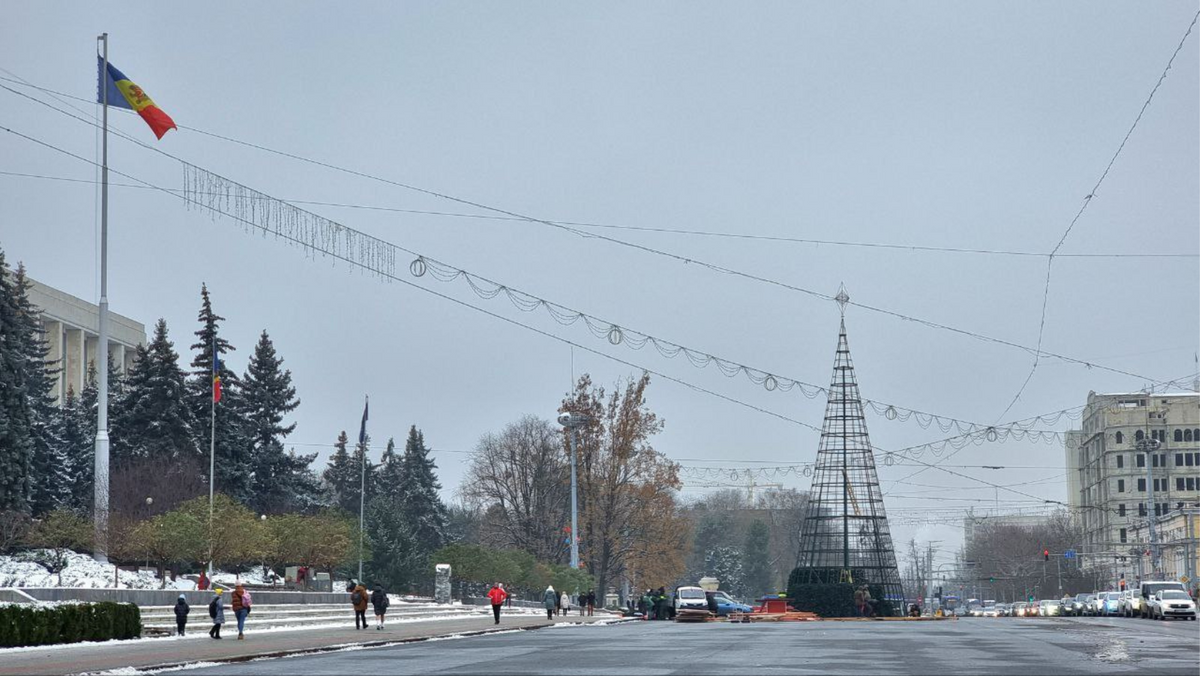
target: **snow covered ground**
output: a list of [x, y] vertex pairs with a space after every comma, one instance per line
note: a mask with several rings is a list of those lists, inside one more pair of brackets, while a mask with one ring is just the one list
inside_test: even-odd
[[[113, 588], [114, 568], [111, 564], [100, 564], [88, 555], [71, 552], [68, 556], [68, 564], [62, 574], [62, 587], [79, 588]], [[58, 576], [49, 572], [44, 566], [19, 556], [0, 556], [0, 587], [59, 587]], [[139, 572], [119, 571], [120, 588], [139, 589], [160, 589], [161, 581], [151, 572]]]
[[[82, 588], [113, 588], [114, 565], [97, 563], [90, 555], [70, 552], [68, 556], [68, 564], [62, 575], [62, 585], [58, 584], [58, 576], [49, 572], [45, 567], [28, 559], [28, 555], [0, 556], [0, 587], [53, 587]], [[121, 570], [119, 574], [120, 588], [135, 589], [162, 589], [162, 583], [154, 571], [142, 571], [134, 572]], [[262, 567], [257, 566], [239, 575], [218, 571], [212, 576], [216, 583], [231, 587], [239, 581], [249, 584], [262, 585], [268, 584], [269, 575], [264, 575]], [[166, 588], [178, 590], [196, 590], [196, 581], [180, 578], [175, 581], [168, 580]]]

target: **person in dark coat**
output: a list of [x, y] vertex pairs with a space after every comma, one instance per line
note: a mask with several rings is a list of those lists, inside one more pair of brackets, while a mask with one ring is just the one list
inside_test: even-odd
[[177, 627], [177, 635], [184, 636], [188, 615], [190, 611], [190, 607], [187, 602], [184, 594], [180, 594], [174, 607], [174, 611]]
[[370, 597], [370, 601], [377, 621], [377, 630], [382, 630], [384, 627], [384, 622], [385, 614], [390, 604], [389, 598], [383, 590], [382, 586], [377, 584]]
[[548, 586], [544, 593], [543, 604], [547, 612], [547, 619], [552, 621], [559, 598], [558, 594], [554, 590], [553, 586]]
[[589, 616], [593, 616], [596, 602], [596, 594], [594, 590], [589, 590], [586, 595], [587, 615]]

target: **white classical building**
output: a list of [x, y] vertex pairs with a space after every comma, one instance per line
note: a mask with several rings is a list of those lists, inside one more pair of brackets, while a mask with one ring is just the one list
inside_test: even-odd
[[[1113, 557], [1128, 557], [1142, 546], [1141, 538], [1133, 532], [1135, 525], [1156, 517], [1167, 517], [1200, 501], [1200, 392], [1149, 394], [1145, 393], [1099, 394], [1091, 392], [1081, 420], [1081, 430], [1068, 433], [1065, 451], [1069, 482], [1069, 505], [1082, 521], [1085, 532], [1084, 551], [1092, 557], [1084, 563], [1112, 565]], [[1137, 443], [1143, 440], [1158, 441], [1158, 449], [1151, 454], [1140, 451]]]
[[[66, 398], [68, 391], [78, 394], [87, 382], [89, 366], [95, 362], [99, 369], [98, 355], [99, 306], [62, 291], [30, 279], [29, 300], [40, 310], [42, 327], [49, 347], [48, 361], [57, 362], [55, 389], [56, 403], [61, 404]], [[110, 311], [109, 316], [110, 333], [108, 346], [110, 358], [120, 372], [125, 373], [132, 364], [136, 347], [146, 343], [145, 327], [141, 323]]]

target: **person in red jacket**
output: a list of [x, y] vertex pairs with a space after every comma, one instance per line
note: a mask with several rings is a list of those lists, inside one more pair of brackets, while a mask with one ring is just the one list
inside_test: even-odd
[[503, 588], [503, 584], [498, 582], [488, 591], [487, 596], [490, 600], [495, 620], [495, 624], [499, 624], [500, 615], [501, 609], [508, 595]]

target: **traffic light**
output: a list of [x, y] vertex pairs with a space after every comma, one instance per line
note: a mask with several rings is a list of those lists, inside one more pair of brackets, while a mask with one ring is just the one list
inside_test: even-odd
[[1048, 549], [1044, 549], [1043, 553], [1044, 557], [1044, 561], [1049, 561], [1049, 553]]
[[994, 583], [995, 581], [994, 575], [993, 577], [989, 577], [989, 581], [990, 583]]

